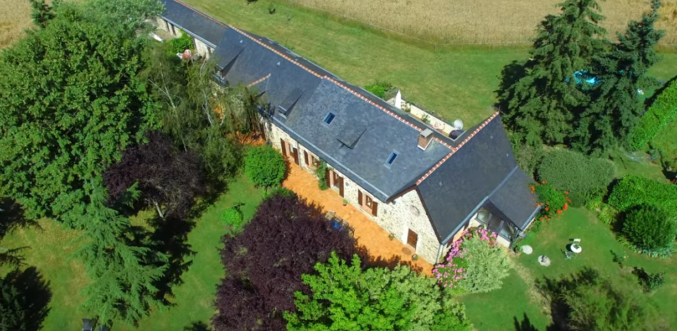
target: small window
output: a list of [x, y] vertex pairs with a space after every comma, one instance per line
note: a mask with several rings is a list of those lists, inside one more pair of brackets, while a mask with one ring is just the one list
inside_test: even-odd
[[328, 126], [334, 120], [335, 116], [334, 114], [330, 112], [330, 113], [327, 114], [324, 119], [324, 124], [325, 122]]
[[392, 165], [397, 157], [399, 155], [395, 152], [392, 152], [386, 161], [387, 166], [388, 165]]

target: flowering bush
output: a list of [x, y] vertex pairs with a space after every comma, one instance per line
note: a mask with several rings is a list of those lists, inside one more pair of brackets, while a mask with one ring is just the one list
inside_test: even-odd
[[549, 220], [555, 217], [559, 218], [562, 213], [568, 209], [569, 204], [571, 201], [568, 196], [569, 192], [559, 190], [554, 186], [545, 181], [532, 185], [530, 187], [532, 193], [536, 193], [538, 197], [538, 205], [542, 207], [539, 214], [539, 221]]
[[497, 235], [483, 227], [473, 228], [463, 233], [460, 239], [453, 243], [445, 262], [437, 265], [433, 270], [433, 274], [438, 280], [442, 286], [450, 288], [459, 287], [471, 292], [487, 292], [502, 287], [502, 279], [508, 276], [509, 264], [505, 252], [497, 244]]

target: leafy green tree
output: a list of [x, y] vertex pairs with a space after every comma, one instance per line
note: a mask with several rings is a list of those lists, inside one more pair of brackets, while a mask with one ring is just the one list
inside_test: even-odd
[[473, 236], [471, 239], [464, 241], [462, 247], [465, 251], [464, 256], [468, 257], [465, 264], [465, 274], [458, 284], [463, 288], [474, 293], [483, 293], [502, 288], [502, 280], [509, 275], [510, 265], [506, 254], [502, 248], [483, 240], [478, 236]]
[[[96, 10], [95, 3], [84, 7], [65, 2], [54, 9], [55, 16], [44, 29], [29, 32], [28, 36], [0, 55], [0, 125], [0, 192], [18, 201], [24, 208], [27, 218], [50, 217], [71, 222], [84, 213], [87, 193], [83, 188], [83, 183], [100, 174], [109, 165], [117, 161], [125, 147], [141, 140], [146, 129], [155, 126], [152, 98], [139, 74], [145, 65], [142, 54], [149, 41], [145, 34], [138, 34], [140, 23], [125, 25], [100, 20], [104, 15]], [[123, 0], [114, 3], [122, 5], [135, 1]], [[110, 11], [110, 15], [119, 16], [121, 11]]]
[[167, 56], [167, 45], [158, 45], [149, 52], [151, 65], [146, 71], [146, 76], [161, 106], [158, 113], [164, 131], [173, 138], [176, 143], [184, 149], [196, 151], [201, 157], [208, 174], [213, 178], [224, 179], [234, 174], [240, 164], [242, 153], [242, 146], [235, 137], [240, 133], [261, 132], [261, 126], [257, 108], [258, 104], [256, 96], [243, 86], [225, 87], [217, 86], [213, 80], [213, 70], [215, 62], [207, 60], [195, 60], [183, 62], [174, 56]]
[[283, 156], [269, 145], [264, 145], [251, 148], [247, 153], [245, 160], [245, 173], [250, 180], [257, 186], [269, 187], [279, 185], [284, 177], [286, 166]]
[[675, 239], [677, 235], [677, 222], [674, 216], [661, 208], [650, 205], [643, 205], [634, 208], [627, 212], [622, 230], [629, 242], [639, 250], [646, 253], [653, 254], [665, 255], [674, 251]]
[[605, 50], [607, 44], [600, 37], [605, 34], [605, 30], [597, 24], [604, 18], [599, 12], [600, 7], [596, 0], [567, 0], [561, 4], [562, 10], [560, 16], [548, 15], [540, 25], [530, 53], [531, 60], [524, 64], [522, 77], [504, 90], [499, 92], [499, 104], [507, 105], [503, 119], [508, 128], [520, 135], [520, 139], [532, 145], [536, 145], [542, 142], [553, 144], [565, 142], [574, 129], [574, 120], [583, 107], [588, 106], [589, 98], [585, 90], [588, 86], [584, 78], [581, 85], [577, 81], [581, 78], [576, 76], [577, 72], [584, 74], [590, 69], [593, 56]]
[[154, 295], [158, 292], [154, 282], [160, 279], [166, 270], [167, 257], [162, 253], [150, 250], [152, 243], [148, 242], [145, 236], [131, 226], [130, 221], [105, 205], [107, 194], [100, 179], [95, 179], [89, 188], [91, 201], [87, 206], [82, 224], [86, 225], [82, 239], [87, 241], [75, 254], [83, 260], [92, 283], [85, 287], [83, 291], [86, 297], [83, 308], [95, 312], [104, 325], [116, 317], [129, 322], [135, 322], [148, 313], [150, 308], [161, 305], [162, 300]]
[[613, 44], [610, 51], [595, 57], [592, 66], [594, 74], [599, 80], [599, 85], [595, 87], [592, 104], [582, 113], [574, 140], [573, 146], [583, 152], [606, 156], [612, 150], [620, 146], [627, 147], [630, 133], [637, 124], [644, 111], [644, 103], [639, 91], [655, 86], [656, 80], [647, 76], [648, 69], [660, 60], [654, 48], [664, 34], [664, 30], [655, 30], [654, 25], [659, 18], [658, 11], [660, 7], [660, 0], [653, 0], [651, 11], [643, 15], [641, 21], [631, 21], [624, 34], [617, 33], [618, 42]]
[[305, 274], [301, 277], [310, 288], [311, 294], [306, 295], [299, 291], [295, 293], [298, 312], [285, 314], [288, 330], [433, 330], [464, 331], [471, 330], [472, 326], [465, 317], [464, 308], [461, 304], [456, 303], [438, 287], [435, 280], [416, 274], [407, 267], [399, 265], [393, 270], [382, 268], [361, 269], [361, 260], [355, 255], [350, 265], [333, 254], [327, 263], [315, 265], [316, 274]]

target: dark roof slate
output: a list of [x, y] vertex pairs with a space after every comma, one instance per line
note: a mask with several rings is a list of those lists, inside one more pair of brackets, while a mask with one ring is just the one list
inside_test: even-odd
[[[361, 99], [354, 97], [352, 93], [324, 78], [307, 102], [296, 105], [294, 111], [284, 122], [275, 115], [284, 129], [302, 138], [302, 143], [307, 146], [314, 146], [312, 152], [317, 154], [380, 200], [384, 201], [408, 187], [450, 151], [447, 147], [435, 141], [424, 151], [418, 148], [417, 142], [419, 131]], [[390, 167], [385, 166], [386, 160], [393, 151], [398, 151], [398, 157]], [[323, 120], [329, 112], [335, 114], [334, 120], [327, 126]]]
[[[517, 166], [508, 137], [501, 123], [500, 116], [497, 116], [482, 129], [477, 132], [474, 137], [456, 151], [450, 158], [418, 185], [418, 189], [426, 209], [432, 220], [439, 239], [444, 240], [458, 230], [489, 198], [500, 185], [504, 182]], [[496, 200], [500, 203], [505, 203], [504, 194], [510, 194], [509, 189], [518, 188], [523, 177], [516, 176], [510, 183]], [[529, 199], [531, 194], [524, 196], [524, 192], [518, 190], [513, 194], [520, 195], [525, 199]], [[523, 187], [528, 187], [526, 182]], [[534, 207], [528, 210], [533, 211]]]
[[165, 6], [165, 10], [162, 16], [166, 19], [187, 32], [202, 39], [213, 47], [216, 46], [221, 39], [223, 34], [227, 29], [225, 24], [220, 24], [210, 19], [193, 9], [187, 7], [177, 2], [169, 0], [160, 0]]
[[511, 221], [515, 225], [522, 230], [527, 226], [537, 208], [537, 197], [530, 192], [529, 184], [533, 184], [533, 179], [526, 175], [519, 167], [515, 167], [514, 171], [510, 176], [497, 191], [493, 193], [489, 199], [490, 203], [503, 214], [502, 219]]

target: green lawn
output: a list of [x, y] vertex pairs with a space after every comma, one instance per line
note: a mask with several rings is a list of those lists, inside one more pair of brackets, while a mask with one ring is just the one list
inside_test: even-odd
[[[121, 323], [116, 324], [114, 330], [119, 331], [143, 330], [182, 331], [191, 324], [203, 322], [210, 326], [209, 320], [214, 312], [213, 303], [216, 286], [225, 273], [217, 249], [220, 245], [220, 238], [226, 232], [219, 215], [227, 208], [239, 202], [245, 203], [242, 209], [245, 217], [251, 218], [262, 197], [262, 191], [252, 187], [247, 179], [238, 179], [230, 184], [227, 193], [223, 195], [196, 220], [196, 225], [188, 236], [188, 242], [196, 253], [192, 258], [193, 262], [189, 270], [182, 275], [184, 283], [174, 288], [175, 298], [171, 299], [175, 305], [163, 311], [156, 311], [149, 317], [141, 321], [139, 327], [129, 327]], [[30, 246], [25, 255], [27, 266], [36, 266], [48, 282], [53, 296], [49, 306], [51, 310], [44, 323], [43, 331], [79, 330], [81, 326], [80, 318], [87, 317], [87, 312], [77, 312], [77, 307], [83, 300], [79, 293], [82, 287], [88, 282], [83, 265], [76, 259], [69, 260], [69, 256], [77, 247], [68, 243], [78, 235], [77, 231], [63, 229], [53, 221], [41, 221], [42, 231], [31, 229], [19, 230], [5, 237], [0, 243], [4, 247]]]
[[[378, 79], [388, 81], [401, 88], [403, 97], [436, 113], [448, 120], [460, 118], [470, 125], [476, 124], [493, 112], [492, 106], [495, 101], [494, 91], [498, 86], [500, 72], [503, 66], [514, 60], [525, 59], [527, 55], [527, 48], [454, 47], [438, 48], [415, 45], [396, 37], [373, 31], [358, 24], [348, 24], [330, 18], [323, 14], [275, 2], [276, 14], [268, 14], [268, 1], [260, 1], [248, 5], [245, 0], [184, 0], [188, 3], [225, 22], [254, 33], [268, 37], [279, 42], [352, 83], [363, 85]], [[665, 80], [677, 74], [677, 54], [664, 53], [662, 62], [651, 70], [652, 75]]]
[[[587, 210], [574, 208], [566, 212], [562, 218], [545, 223], [537, 233], [533, 233], [520, 244], [530, 244], [535, 251], [530, 255], [523, 254], [516, 258], [516, 268], [521, 271], [521, 277], [514, 272], [506, 279], [503, 289], [485, 294], [475, 294], [462, 297], [462, 301], [466, 303], [468, 314], [478, 330], [484, 331], [503, 330], [513, 330], [514, 318], [522, 321], [524, 313], [538, 330], [544, 331], [548, 318], [542, 314], [542, 304], [538, 301], [539, 295], [533, 291], [533, 282], [544, 277], [553, 278], [578, 271], [585, 267], [596, 268], [602, 276], [609, 277], [613, 282], [639, 290], [637, 279], [628, 269], [621, 270], [613, 260], [611, 251], [628, 256], [624, 264], [629, 267], [644, 267], [649, 273], [665, 272], [665, 285], [653, 294], [642, 294], [645, 300], [658, 306], [663, 325], [673, 326], [677, 324], [677, 280], [677, 256], [666, 259], [651, 258], [635, 253], [617, 241], [608, 226], [597, 221], [595, 215]], [[580, 238], [583, 251], [575, 259], [565, 260], [564, 251], [573, 238]], [[549, 267], [542, 267], [536, 259], [540, 255], [547, 255], [553, 261]]]
[[475, 294], [466, 294], [461, 296], [459, 300], [466, 305], [466, 313], [477, 330], [486, 331], [504, 331], [511, 330], [515, 320], [521, 322], [526, 315], [530, 322], [540, 330], [544, 330], [549, 323], [549, 317], [539, 303], [540, 299], [535, 292], [515, 270], [512, 270], [509, 276], [505, 279], [501, 289], [487, 293]]

